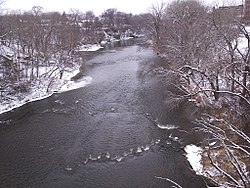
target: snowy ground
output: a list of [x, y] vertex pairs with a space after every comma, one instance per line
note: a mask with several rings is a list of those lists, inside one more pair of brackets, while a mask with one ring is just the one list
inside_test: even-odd
[[[101, 44], [102, 45], [96, 44], [89, 44], [80, 46], [76, 51], [79, 52], [90, 52], [97, 51], [105, 47], [100, 46], [103, 45], [104, 45], [110, 42], [117, 42], [126, 40], [130, 40], [134, 38], [132, 37], [124, 37], [126, 36], [119, 38], [121, 39], [116, 39], [112, 36], [108, 36], [110, 37], [105, 40], [101, 41]], [[138, 37], [142, 37], [145, 35], [135, 35]]]
[[[238, 49], [241, 51], [239, 52], [246, 53], [248, 49], [248, 41], [246, 37], [242, 35], [238, 38]], [[245, 28], [249, 35], [250, 31], [250, 26], [246, 26], [246, 28]]]
[[76, 51], [77, 51], [80, 52], [78, 51], [85, 52], [89, 52], [98, 51], [98, 50], [103, 48], [103, 47], [97, 44], [86, 44], [88, 45], [83, 45], [79, 47]]
[[[79, 66], [75, 67], [66, 69], [61, 80], [58, 75], [59, 73], [55, 72], [57, 75], [53, 80], [46, 78], [40, 79], [32, 83], [32, 86], [27, 93], [18, 93], [12, 96], [2, 97], [0, 107], [0, 114], [7, 112], [11, 110], [19, 107], [29, 102], [40, 100], [46, 98], [50, 96], [56, 92], [63, 92], [75, 89], [86, 86], [86, 85], [91, 83], [92, 78], [87, 76], [79, 80], [75, 81], [71, 81], [71, 78], [76, 75], [79, 71]], [[100, 44], [88, 44], [87, 45], [83, 45], [79, 47], [76, 51], [88, 52], [92, 52], [97, 51], [103, 48]], [[13, 50], [2, 45], [1, 44], [0, 54], [4, 54], [13, 55]], [[108, 42], [116, 42], [122, 40], [128, 40], [133, 38], [131, 37], [123, 37], [119, 40], [114, 40], [113, 36], [108, 36], [112, 39]], [[45, 68], [44, 73], [51, 67], [42, 67], [39, 69], [41, 73]], [[101, 44], [107, 43], [107, 41], [103, 41]], [[138, 37], [142, 37], [142, 35], [138, 35]], [[49, 85], [49, 90], [48, 88]]]
[[[108, 36], [110, 37], [106, 37], [106, 39], [102, 41], [101, 40], [101, 45], [104, 45], [108, 43], [113, 43], [121, 41], [130, 40], [135, 38], [131, 37], [124, 37], [126, 36], [119, 38], [121, 39], [117, 39], [112, 36]], [[138, 37], [142, 37], [145, 35], [135, 35]]]
[[[52, 95], [53, 93], [58, 92], [64, 92], [82, 87], [86, 86], [86, 85], [91, 83], [92, 78], [88, 76], [86, 76], [79, 80], [75, 81], [71, 81], [71, 78], [76, 75], [79, 71], [79, 67], [72, 69], [68, 69], [64, 74], [62, 78], [63, 79], [55, 78], [52, 83], [50, 79], [45, 79], [37, 80], [37, 81], [33, 83], [33, 85], [27, 93], [20, 93], [14, 96], [8, 96], [8, 100], [3, 100], [0, 105], [0, 114], [11, 110], [19, 107], [29, 102], [40, 100], [48, 97]], [[49, 91], [47, 91], [47, 89], [50, 84]]]
[[[1, 114], [11, 110], [19, 107], [29, 102], [40, 100], [46, 98], [50, 96], [56, 92], [63, 92], [75, 89], [86, 86], [87, 84], [91, 83], [92, 78], [87, 76], [86, 76], [79, 80], [75, 81], [71, 81], [72, 77], [79, 73], [79, 65], [74, 66], [76, 67], [70, 68], [65, 68], [62, 79], [59, 79], [59, 74], [60, 76], [59, 70], [54, 72], [53, 78], [46, 78], [42, 76], [43, 74], [49, 70], [53, 70], [53, 67], [40, 67], [39, 70], [40, 74], [41, 74], [40, 78], [32, 82], [32, 85], [28, 92], [24, 93], [18, 93], [14, 95], [2, 96], [1, 95], [0, 114]], [[104, 48], [99, 45], [85, 45], [80, 47], [77, 51], [96, 51], [102, 48]], [[12, 54], [12, 49], [5, 47], [1, 44], [0, 54]], [[5, 88], [6, 90], [9, 88]]]
[[194, 171], [196, 172], [196, 174], [202, 175], [203, 170], [203, 166], [201, 162], [202, 158], [201, 154], [202, 154], [203, 149], [194, 145], [187, 145], [184, 149], [187, 154], [186, 155], [187, 158]]

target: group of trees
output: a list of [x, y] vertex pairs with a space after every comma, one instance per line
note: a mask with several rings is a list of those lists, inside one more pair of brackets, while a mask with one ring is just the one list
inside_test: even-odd
[[30, 11], [24, 12], [10, 12], [0, 15], [0, 79], [1, 93], [7, 90], [7, 86], [14, 87], [18, 82], [19, 90], [22, 82], [28, 87], [32, 81], [40, 78], [41, 76], [53, 79], [53, 77], [62, 77], [65, 67], [72, 66], [78, 57], [75, 52], [76, 48], [84, 44], [99, 44], [104, 38], [104, 31], [110, 35], [114, 35], [118, 38], [127, 30], [135, 32], [140, 29], [137, 21], [139, 16], [135, 16], [131, 14], [120, 12], [115, 9], [108, 9], [100, 16], [96, 16], [92, 11], [82, 12], [78, 10], [72, 10], [68, 13], [50, 12], [44, 12], [43, 7], [35, 6]]
[[[217, 100], [222, 90], [231, 91], [232, 96], [240, 91], [241, 95], [237, 95], [248, 103], [249, 91], [249, 87], [247, 84], [247, 76], [249, 72], [249, 36], [246, 25], [229, 10], [224, 11], [219, 9], [211, 9], [194, 0], [188, 1], [176, 1], [167, 6], [163, 4], [152, 7], [152, 13], [149, 18], [151, 25], [151, 35], [154, 40], [154, 45], [156, 49], [165, 59], [173, 70], [181, 75], [187, 82], [187, 87], [193, 87], [186, 90], [193, 91], [198, 88], [200, 92], [204, 93], [210, 88], [214, 99]], [[241, 40], [245, 40], [246, 48], [242, 49], [240, 44]]]
[[[78, 10], [73, 10], [69, 13], [46, 12], [40, 7], [33, 7], [31, 11], [21, 13], [15, 12], [0, 15], [0, 89], [2, 94], [7, 85], [13, 87], [24, 80], [30, 82], [41, 77], [62, 76], [65, 67], [73, 65], [77, 57], [74, 51], [77, 47], [83, 44], [98, 43], [105, 37], [104, 33], [119, 38], [128, 30], [139, 31], [143, 29], [153, 41], [153, 47], [166, 62], [165, 77], [174, 77], [179, 79], [175, 86], [185, 94], [180, 99], [186, 98], [199, 100], [201, 107], [210, 105], [213, 109], [207, 107], [207, 118], [197, 121], [198, 128], [205, 132], [209, 132], [220, 144], [218, 148], [224, 151], [224, 156], [229, 162], [234, 170], [233, 175], [218, 165], [212, 158], [209, 151], [207, 155], [211, 162], [226, 178], [225, 182], [238, 186], [247, 187], [250, 181], [245, 170], [240, 163], [247, 162], [238, 158], [242, 156], [250, 158], [249, 145], [250, 141], [245, 128], [249, 126], [250, 118], [250, 43], [249, 28], [235, 11], [230, 9], [212, 9], [195, 0], [177, 0], [167, 5], [163, 3], [152, 7], [150, 13], [139, 15], [134, 15], [121, 12], [110, 8], [97, 17], [91, 10], [84, 13]], [[50, 69], [44, 71], [44, 67], [50, 67]], [[215, 109], [215, 104], [221, 105]], [[241, 47], [244, 40], [245, 47]]]
[[[223, 185], [241, 187], [249, 187], [250, 181], [248, 174], [250, 168], [245, 165], [249, 164], [249, 147], [249, 135], [250, 111], [250, 43], [249, 27], [246, 22], [243, 22], [242, 15], [237, 12], [236, 7], [223, 9], [221, 8], [210, 8], [195, 0], [177, 0], [167, 5], [163, 3], [159, 5], [154, 5], [151, 9], [151, 14], [148, 15], [148, 26], [149, 34], [153, 40], [153, 45], [155, 49], [166, 62], [165, 77], [173, 77], [174, 74], [179, 80], [176, 86], [185, 94], [179, 98], [183, 98], [196, 99], [205, 109], [207, 114], [205, 119], [194, 122], [198, 125], [197, 129], [214, 136], [209, 138], [221, 143], [214, 148], [209, 147], [207, 154], [208, 158], [213, 166], [226, 178], [222, 179], [216, 179], [218, 184]], [[224, 156], [220, 159], [214, 159], [212, 154], [215, 150]]]
[[[5, 14], [0, 16], [1, 28], [0, 32], [1, 40], [1, 69], [0, 80], [2, 88], [7, 88], [7, 86], [15, 86], [17, 82], [20, 88], [25, 88], [25, 84], [28, 88], [29, 83], [41, 76], [48, 77], [52, 77], [53, 74], [58, 71], [63, 71], [65, 66], [72, 64], [73, 60], [72, 53], [83, 37], [75, 16], [56, 13], [57, 12], [44, 14], [41, 7], [33, 7], [30, 12]], [[50, 67], [45, 72], [44, 69], [45, 67]], [[19, 85], [23, 82], [23, 87]]]

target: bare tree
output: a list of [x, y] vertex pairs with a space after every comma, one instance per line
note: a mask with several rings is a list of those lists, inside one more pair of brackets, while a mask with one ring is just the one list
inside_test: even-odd
[[112, 28], [114, 26], [115, 22], [115, 18], [114, 18], [117, 11], [117, 9], [111, 8], [112, 9], [108, 9], [105, 11], [104, 12], [101, 16], [103, 20], [104, 24], [105, 24], [110, 28]]
[[[229, 166], [213, 157], [216, 151], [208, 145], [209, 150], [207, 151], [208, 159], [212, 164], [221, 174], [223, 178], [218, 180], [219, 185], [242, 187], [248, 187], [249, 183], [248, 170], [245, 169], [247, 161], [241, 158], [241, 155], [249, 157], [249, 139], [247, 135], [243, 130], [249, 125], [250, 119], [248, 114], [250, 107], [249, 62], [250, 37], [246, 27], [231, 9], [210, 9], [199, 2], [194, 0], [173, 1], [164, 10], [155, 8], [151, 17], [158, 18], [154, 15], [164, 15], [159, 20], [159, 28], [155, 26], [154, 22], [150, 22], [152, 28], [158, 28], [150, 31], [155, 42], [154, 45], [161, 57], [163, 57], [168, 66], [159, 71], [163, 77], [163, 82], [173, 74], [177, 74], [176, 81], [172, 84], [182, 91], [184, 95], [173, 97], [177, 101], [183, 101], [183, 98], [188, 98], [195, 99], [200, 105], [210, 118], [206, 119], [202, 115], [201, 120], [196, 120], [197, 129], [206, 133], [209, 132], [213, 139], [218, 140], [219, 154], [227, 157], [224, 160], [230, 164]], [[247, 45], [245, 49], [240, 48], [241, 40], [245, 40]], [[157, 14], [157, 10], [161, 10], [161, 14]], [[211, 124], [212, 119], [218, 119]], [[239, 121], [245, 118], [244, 123]], [[216, 122], [219, 118], [221, 122]], [[215, 106], [219, 105], [219, 109]], [[180, 104], [176, 101], [175, 104]]]
[[163, 19], [166, 9], [166, 4], [162, 2], [161, 4], [153, 5], [152, 6], [150, 10], [150, 14], [148, 16], [148, 21], [150, 30], [154, 39], [155, 39], [156, 44], [157, 46], [160, 41], [161, 36], [161, 32], [163, 25]]

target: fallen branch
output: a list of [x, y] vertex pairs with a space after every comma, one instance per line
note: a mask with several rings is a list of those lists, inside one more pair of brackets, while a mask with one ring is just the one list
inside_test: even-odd
[[168, 178], [159, 177], [155, 176], [155, 178], [168, 181], [172, 183], [179, 188], [182, 188], [182, 186], [181, 186], [172, 180]]

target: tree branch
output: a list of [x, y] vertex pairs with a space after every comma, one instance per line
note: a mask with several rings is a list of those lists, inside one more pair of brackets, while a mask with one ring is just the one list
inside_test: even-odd
[[155, 176], [155, 178], [165, 180], [170, 182], [179, 188], [182, 188], [182, 186], [181, 186], [172, 180], [168, 178], [159, 177]]

